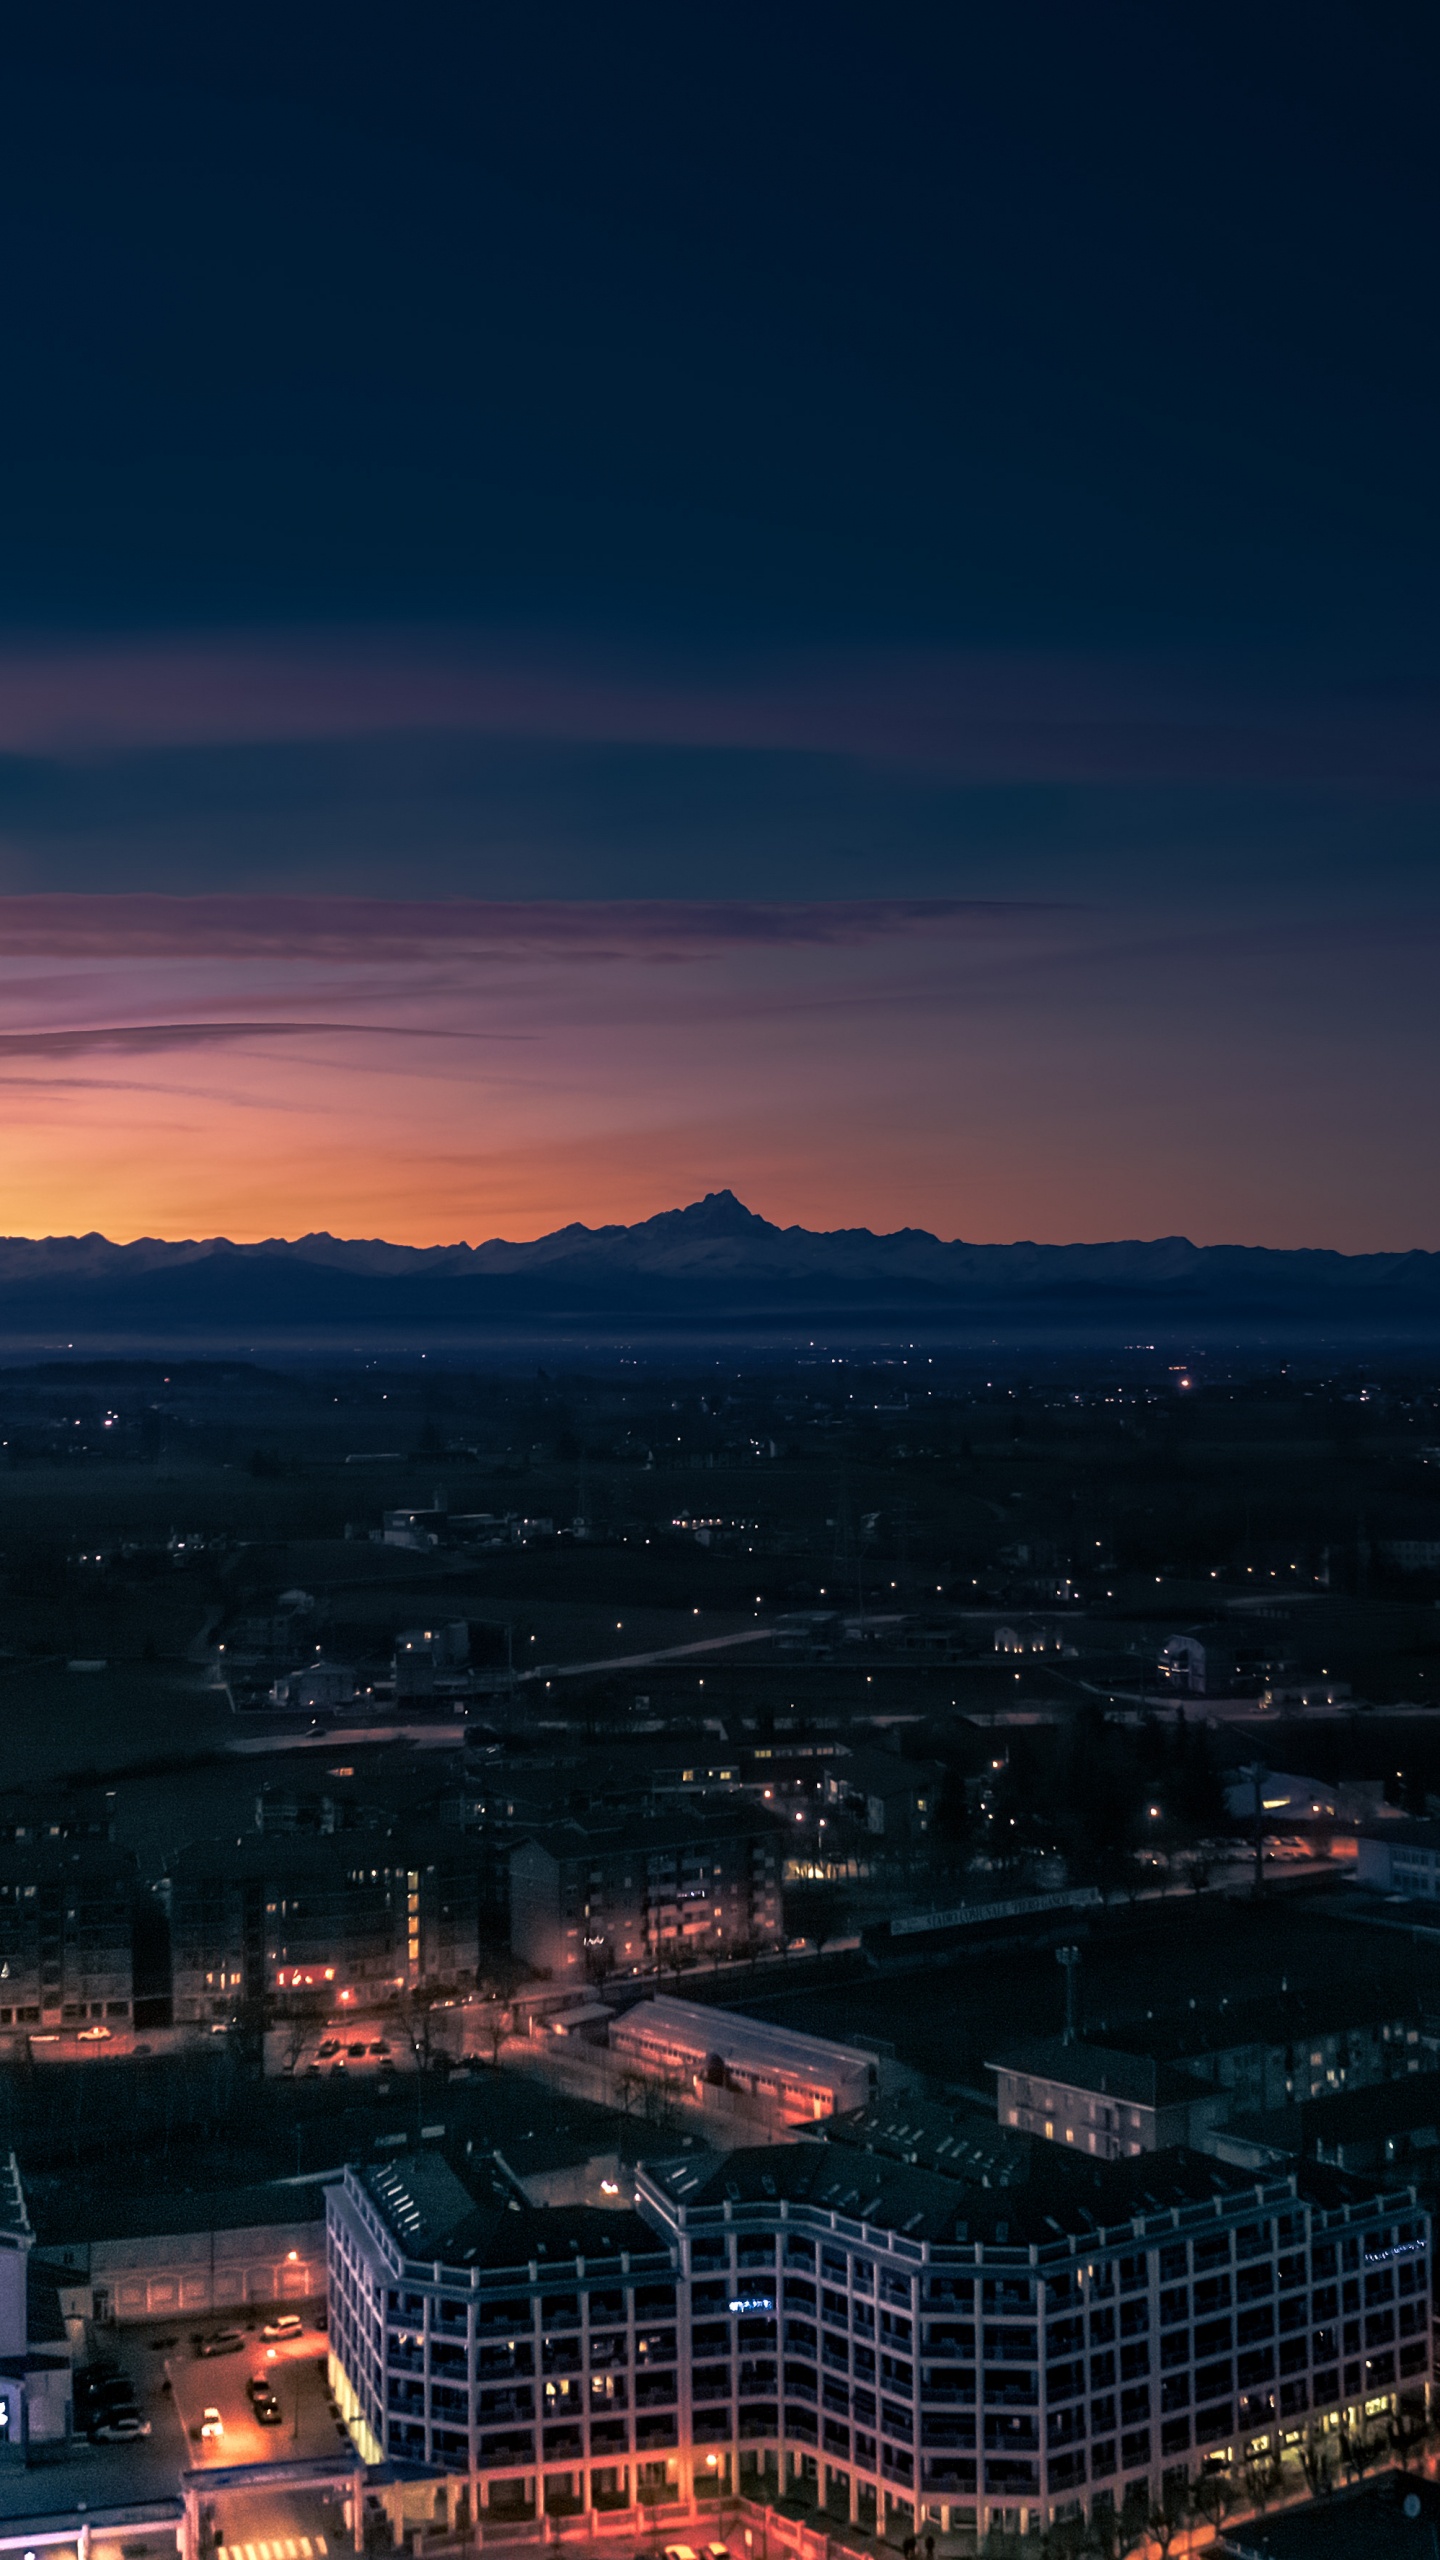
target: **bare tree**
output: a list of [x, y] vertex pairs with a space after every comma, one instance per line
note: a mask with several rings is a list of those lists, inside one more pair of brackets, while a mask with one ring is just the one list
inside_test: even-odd
[[1333, 2470], [1329, 2447], [1313, 2424], [1307, 2431], [1299, 2450], [1299, 2461], [1312, 2499], [1331, 2494], [1334, 2486]]
[[1215, 2533], [1235, 2502], [1236, 2489], [1228, 2470], [1218, 2465], [1203, 2468], [1195, 2489], [1195, 2503], [1200, 2513]]

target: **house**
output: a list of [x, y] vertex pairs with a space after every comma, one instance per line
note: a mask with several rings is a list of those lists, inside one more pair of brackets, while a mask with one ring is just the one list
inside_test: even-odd
[[277, 1678], [269, 1693], [271, 1702], [278, 1707], [310, 1713], [344, 1707], [354, 1700], [356, 1693], [354, 1667], [332, 1663], [320, 1656], [314, 1661]]

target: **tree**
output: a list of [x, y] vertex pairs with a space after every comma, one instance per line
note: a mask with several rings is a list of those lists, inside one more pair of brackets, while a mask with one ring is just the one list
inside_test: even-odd
[[1409, 2409], [1402, 2407], [1391, 2415], [1388, 2424], [1389, 2441], [1403, 2469], [1408, 2468], [1411, 2455], [1417, 2453], [1431, 2432], [1431, 2426], [1423, 2407]]
[[1340, 2431], [1340, 2444], [1342, 2464], [1358, 2480], [1363, 2480], [1365, 2474], [1377, 2459], [1382, 2449], [1379, 2439], [1371, 2434], [1362, 2423], [1359, 2428], [1352, 2430], [1342, 2427]]
[[1185, 2520], [1188, 2503], [1189, 2480], [1167, 2481], [1163, 2484], [1160, 2502], [1151, 2508], [1147, 2519], [1149, 2535], [1158, 2546], [1163, 2560], [1167, 2560], [1171, 2544]]
[[1235, 2501], [1236, 2490], [1228, 2470], [1217, 2464], [1203, 2468], [1195, 2490], [1195, 2503], [1200, 2513], [1216, 2533]]
[[1281, 2484], [1281, 2465], [1278, 2451], [1271, 2447], [1246, 2456], [1244, 2469], [1246, 2489], [1253, 2507], [1262, 2515]]
[[1299, 2451], [1301, 2469], [1311, 2496], [1316, 2498], [1330, 2494], [1334, 2486], [1333, 2470], [1329, 2448], [1323, 2437], [1312, 2424], [1307, 2430]]

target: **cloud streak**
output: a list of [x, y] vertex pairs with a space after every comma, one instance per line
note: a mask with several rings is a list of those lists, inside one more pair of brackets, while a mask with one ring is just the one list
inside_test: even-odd
[[1299, 686], [1279, 670], [1243, 670], [1222, 680], [1200, 666], [1016, 651], [836, 651], [728, 666], [653, 665], [457, 631], [377, 636], [282, 632], [257, 637], [208, 633], [72, 644], [15, 639], [0, 649], [0, 754], [76, 758], [163, 748], [444, 734], [596, 744], [793, 752], [890, 762], [978, 782], [1234, 782], [1432, 789], [1440, 779], [1440, 700], [1432, 691], [1387, 697], [1312, 676]]
[[0, 1059], [27, 1056], [64, 1058], [106, 1053], [136, 1055], [219, 1047], [261, 1039], [359, 1037], [369, 1040], [516, 1041], [529, 1036], [520, 1032], [494, 1032], [428, 1025], [257, 1019], [78, 1026], [71, 1028], [0, 1033]]
[[729, 949], [861, 947], [875, 941], [948, 932], [984, 936], [1060, 910], [1036, 903], [938, 898], [799, 902], [414, 900], [309, 896], [78, 893], [15, 895], [0, 899], [0, 959], [60, 955], [105, 959], [292, 958], [331, 961], [419, 958], [455, 951], [552, 957], [683, 960]]

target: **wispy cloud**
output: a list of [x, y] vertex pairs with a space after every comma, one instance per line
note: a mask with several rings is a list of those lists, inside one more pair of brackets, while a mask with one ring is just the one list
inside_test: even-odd
[[787, 902], [385, 900], [313, 896], [42, 893], [0, 898], [0, 958], [62, 955], [105, 959], [258, 957], [334, 961], [419, 958], [454, 950], [578, 957], [679, 960], [726, 948], [862, 946], [877, 940], [946, 931], [984, 935], [1054, 911], [1024, 902], [917, 899]]
[[419, 1024], [390, 1024], [263, 1019], [243, 1020], [213, 1020], [79, 1026], [48, 1030], [40, 1029], [0, 1034], [0, 1057], [76, 1057], [102, 1053], [135, 1055], [219, 1047], [261, 1039], [359, 1037], [370, 1040], [514, 1041], [529, 1036], [519, 1032], [492, 1032]]
[[1200, 666], [1017, 651], [825, 653], [732, 665], [648, 664], [525, 639], [447, 632], [378, 636], [282, 632], [267, 636], [204, 633], [72, 645], [15, 639], [0, 650], [0, 753], [72, 757], [166, 747], [420, 734], [793, 752], [898, 762], [977, 781], [1250, 781], [1433, 787], [1440, 778], [1440, 701], [1430, 695], [1385, 697], [1312, 677], [1300, 686], [1275, 669], [1241, 670], [1222, 680]]

